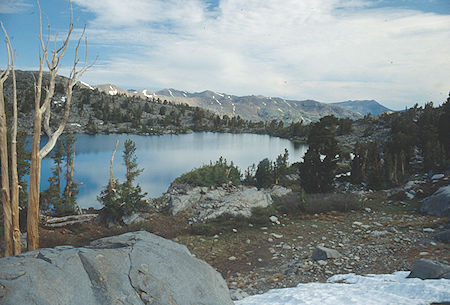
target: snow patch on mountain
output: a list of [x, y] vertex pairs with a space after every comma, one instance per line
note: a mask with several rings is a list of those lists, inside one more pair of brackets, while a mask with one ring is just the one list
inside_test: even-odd
[[117, 89], [113, 88], [111, 85], [109, 86], [110, 90], [107, 92], [111, 95], [117, 95], [118, 92]]
[[94, 90], [94, 88], [90, 85], [82, 81], [79, 81], [79, 83], [83, 85], [92, 90]]
[[149, 98], [153, 97], [155, 95], [153, 94], [149, 94], [147, 93], [147, 89], [144, 89], [142, 92], [144, 96], [148, 97]]

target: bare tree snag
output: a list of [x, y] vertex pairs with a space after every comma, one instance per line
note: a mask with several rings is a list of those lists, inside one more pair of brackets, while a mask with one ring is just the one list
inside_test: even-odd
[[[37, 84], [35, 84], [35, 106], [31, 160], [30, 171], [28, 206], [27, 223], [27, 236], [28, 250], [36, 250], [39, 246], [39, 235], [38, 231], [39, 217], [39, 192], [41, 160], [52, 150], [64, 129], [69, 117], [73, 88], [83, 74], [91, 65], [87, 66], [87, 43], [85, 38], [85, 46], [86, 50], [85, 59], [83, 66], [80, 70], [76, 70], [79, 63], [78, 54], [79, 48], [85, 33], [84, 28], [75, 49], [75, 58], [69, 78], [66, 84], [66, 97], [64, 113], [58, 128], [53, 132], [50, 127], [51, 104], [54, 94], [56, 79], [60, 66], [60, 60], [64, 55], [68, 47], [71, 34], [73, 30], [72, 17], [72, 7], [70, 0], [70, 18], [69, 29], [65, 39], [59, 48], [56, 47], [57, 39], [57, 33], [54, 37], [54, 48], [49, 53], [49, 47], [50, 35], [45, 43], [43, 39], [42, 26], [42, 14], [38, 0], [37, 3], [40, 19], [40, 35], [39, 35], [41, 46], [40, 67], [38, 75]], [[45, 98], [41, 104], [41, 99], [42, 83], [44, 64], [46, 64], [50, 75], [49, 85], [45, 89]], [[47, 143], [40, 150], [40, 142], [42, 126], [49, 139]]]
[[119, 139], [116, 140], [115, 148], [114, 148], [110, 162], [110, 173], [109, 188], [112, 190], [114, 188], [114, 184], [113, 167], [114, 157], [118, 147], [119, 141]]
[[67, 199], [69, 199], [71, 196], [72, 198], [72, 190], [74, 171], [74, 166], [75, 154], [75, 150], [72, 154], [71, 163], [67, 162], [66, 167], [66, 185], [64, 193]]
[[[11, 131], [11, 203], [13, 234], [13, 249], [14, 255], [21, 254], [21, 235], [19, 223], [19, 183], [17, 163], [17, 140], [18, 118], [17, 91], [15, 70], [14, 61], [14, 54], [10, 44], [11, 54], [11, 70], [13, 86], [13, 119]], [[5, 30], [5, 36], [7, 36]], [[8, 40], [9, 43], [9, 37]]]
[[7, 68], [0, 73], [0, 147], [1, 179], [1, 197], [3, 208], [4, 234], [5, 246], [5, 257], [13, 254], [12, 237], [12, 217], [10, 197], [9, 169], [7, 135], [7, 126], [5, 108], [5, 103], [3, 91], [5, 82], [9, 75], [11, 67], [11, 53], [9, 41], [7, 37], [2, 23], [1, 25], [5, 35], [5, 39], [8, 57], [8, 63]]

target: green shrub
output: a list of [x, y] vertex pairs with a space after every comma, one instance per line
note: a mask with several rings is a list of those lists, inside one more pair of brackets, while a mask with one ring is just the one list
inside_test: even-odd
[[214, 235], [220, 233], [226, 232], [230, 232], [234, 229], [236, 229], [248, 226], [248, 219], [241, 215], [235, 216], [229, 214], [225, 214], [215, 219], [213, 219], [205, 223], [196, 223], [192, 224], [191, 229], [191, 233], [197, 235]]
[[175, 179], [174, 184], [188, 184], [198, 186], [202, 186], [206, 187], [211, 186], [219, 186], [230, 182], [234, 185], [241, 185], [241, 174], [238, 168], [231, 162], [228, 166], [226, 159], [221, 158], [213, 164], [206, 165], [183, 174], [179, 177]]
[[272, 205], [267, 206], [269, 207], [256, 207], [252, 208], [252, 214], [248, 219], [249, 223], [262, 226], [262, 225], [266, 225], [270, 223], [270, 221], [269, 217], [277, 214], [274, 206]]
[[246, 228], [250, 223], [254, 225], [261, 226], [267, 225], [271, 223], [269, 217], [273, 215], [276, 215], [276, 211], [274, 205], [270, 205], [267, 207], [256, 207], [252, 209], [252, 214], [248, 219], [242, 215], [233, 216], [229, 214], [225, 214], [215, 219], [209, 221], [205, 223], [195, 223], [191, 225], [191, 233], [195, 235], [205, 235], [209, 236], [217, 234], [226, 232], [230, 232], [234, 229]]
[[307, 206], [307, 202], [304, 191], [302, 190], [299, 192], [292, 192], [281, 197], [274, 197], [274, 202], [273, 204], [276, 210], [283, 214], [295, 215], [306, 211]]

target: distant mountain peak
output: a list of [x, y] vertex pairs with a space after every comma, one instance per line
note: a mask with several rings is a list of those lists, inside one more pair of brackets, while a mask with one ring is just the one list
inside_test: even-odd
[[360, 113], [361, 115], [365, 115], [370, 114], [375, 116], [386, 112], [392, 112], [392, 110], [382, 105], [376, 101], [374, 100], [350, 100], [348, 101], [333, 103], [333, 105], [337, 105], [346, 109]]

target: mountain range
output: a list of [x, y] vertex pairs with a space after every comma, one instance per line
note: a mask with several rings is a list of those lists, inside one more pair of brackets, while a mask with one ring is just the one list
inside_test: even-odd
[[255, 121], [263, 121], [282, 120], [286, 122], [293, 122], [302, 121], [306, 123], [317, 121], [322, 117], [328, 115], [333, 115], [340, 118], [345, 118], [358, 119], [369, 113], [375, 115], [391, 110], [373, 100], [367, 101], [349, 101], [329, 104], [320, 102], [313, 100], [290, 100], [277, 97], [267, 97], [259, 95], [241, 96], [237, 96], [224, 93], [220, 93], [207, 90], [202, 92], [191, 93], [174, 89], [166, 89], [155, 91], [145, 89], [141, 90], [126, 90], [111, 84], [102, 84], [94, 87], [99, 90], [111, 95], [122, 94], [144, 98], [159, 99], [206, 109], [222, 116], [226, 115], [231, 117], [239, 115], [243, 119]]

